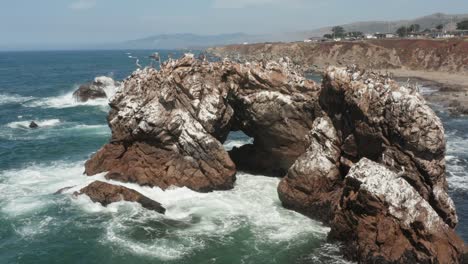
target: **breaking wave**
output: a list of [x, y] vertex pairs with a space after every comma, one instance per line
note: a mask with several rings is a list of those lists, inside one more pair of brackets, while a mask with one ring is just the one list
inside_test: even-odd
[[74, 98], [73, 94], [79, 87], [79, 85], [75, 85], [72, 90], [64, 94], [57, 96], [41, 98], [36, 98], [33, 100], [26, 102], [24, 106], [31, 107], [54, 108], [67, 108], [81, 106], [100, 106], [104, 111], [108, 111], [108, 106], [109, 100], [116, 92], [119, 87], [118, 85], [117, 87], [111, 77], [101, 76], [95, 78], [95, 81], [98, 81], [104, 84], [103, 88], [106, 94], [107, 98], [102, 98], [90, 100], [86, 102], [79, 102]]
[[[10, 217], [29, 216], [62, 202], [65, 207], [76, 207], [85, 214], [97, 213], [110, 215], [107, 221], [99, 223], [103, 234], [101, 243], [126, 250], [134, 254], [148, 256], [163, 260], [179, 259], [198, 251], [209, 248], [209, 243], [229, 244], [234, 237], [245, 232], [248, 226], [248, 236], [244, 238], [255, 247], [260, 248], [272, 244], [284, 243], [289, 246], [305, 244], [312, 239], [324, 241], [329, 229], [317, 222], [295, 212], [283, 208], [278, 198], [276, 190], [279, 179], [275, 178], [239, 173], [235, 188], [230, 191], [217, 191], [210, 193], [198, 193], [185, 188], [174, 188], [164, 191], [158, 188], [142, 187], [135, 184], [126, 184], [113, 181], [108, 182], [134, 189], [159, 202], [167, 209], [165, 216], [144, 209], [136, 203], [123, 202], [115, 203], [105, 207], [93, 202], [86, 196], [79, 196], [75, 199], [72, 194], [95, 180], [108, 181], [101, 175], [90, 177], [83, 176], [83, 162], [71, 164], [57, 162], [50, 165], [34, 165], [21, 169], [0, 172], [0, 198], [1, 211]], [[25, 222], [14, 229], [21, 236], [33, 236], [47, 231], [48, 225], [53, 222], [55, 226], [61, 224], [53, 216], [45, 215], [33, 221]], [[53, 192], [68, 186], [75, 186], [65, 192], [66, 199], [59, 201], [53, 198]], [[81, 228], [92, 228], [85, 225]]]
[[34, 121], [40, 128], [43, 127], [52, 127], [60, 124], [62, 122], [58, 119], [49, 119], [45, 120], [37, 120], [23, 121], [19, 121], [8, 123], [6, 126], [10, 128], [17, 129], [21, 128], [22, 129], [29, 129], [29, 126], [32, 121]]
[[13, 94], [0, 94], [0, 105], [2, 105], [12, 103], [20, 103], [25, 102], [29, 100], [33, 99], [33, 97], [24, 97], [19, 95]]

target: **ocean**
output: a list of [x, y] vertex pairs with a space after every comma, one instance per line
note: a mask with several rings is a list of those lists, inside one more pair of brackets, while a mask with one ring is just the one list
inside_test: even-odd
[[[282, 208], [276, 190], [279, 179], [239, 172], [234, 190], [201, 194], [185, 188], [174, 188], [164, 191], [157, 188], [142, 187], [132, 184], [124, 184], [162, 203], [167, 210], [166, 216], [148, 211], [133, 203], [121, 202], [104, 207], [83, 196], [76, 198], [68, 194], [80, 189], [96, 179], [105, 180], [102, 175], [90, 177], [83, 175], [84, 161], [110, 139], [110, 131], [105, 120], [108, 110], [107, 100], [98, 100], [86, 103], [77, 103], [71, 95], [79, 85], [93, 80], [97, 76], [108, 76], [121, 81], [135, 69], [135, 57], [140, 58], [140, 64], [148, 66], [150, 51], [59, 51], [55, 52], [0, 52], [0, 263], [241, 263], [348, 263], [339, 256], [338, 245], [326, 243], [327, 227], [298, 213]], [[450, 194], [457, 206], [460, 223], [457, 230], [464, 240], [468, 239], [468, 118], [451, 116], [438, 106], [432, 106], [444, 122], [448, 142], [447, 165]], [[240, 132], [232, 132], [225, 144], [226, 149], [245, 144], [251, 140]], [[74, 185], [67, 195], [53, 195], [58, 189]], [[172, 52], [176, 58], [182, 54], [177, 51], [160, 52], [164, 60]], [[27, 128], [31, 120], [39, 125], [38, 129]], [[310, 75], [311, 79], [320, 80], [320, 76]]]

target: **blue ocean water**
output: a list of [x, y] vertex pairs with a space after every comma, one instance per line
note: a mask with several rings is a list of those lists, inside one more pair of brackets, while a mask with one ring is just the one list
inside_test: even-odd
[[[282, 208], [276, 192], [279, 179], [240, 173], [234, 190], [204, 194], [196, 193], [184, 188], [172, 189], [164, 192], [157, 188], [140, 187], [132, 184], [127, 185], [160, 202], [168, 209], [165, 216], [145, 210], [136, 204], [122, 202], [105, 207], [93, 203], [86, 197], [74, 198], [70, 195], [52, 195], [63, 187], [74, 186], [68, 194], [97, 179], [103, 180], [102, 175], [87, 177], [83, 175], [85, 159], [109, 140], [110, 134], [106, 121], [108, 108], [106, 99], [86, 103], [76, 103], [70, 95], [79, 85], [92, 80], [97, 76], [109, 76], [117, 80], [125, 79], [135, 68], [135, 57], [140, 58], [140, 64], [148, 65], [151, 51], [63, 51], [58, 52], [16, 52], [0, 53], [0, 263], [346, 263], [337, 252], [337, 245], [325, 243], [328, 228], [304, 216]], [[453, 118], [437, 107], [438, 114], [443, 118], [448, 138], [448, 152], [447, 157], [450, 192], [456, 203], [460, 219], [458, 233], [468, 241], [468, 151], [468, 117]], [[251, 139], [240, 133], [231, 133], [225, 148], [244, 144]], [[32, 119], [41, 127], [34, 130], [27, 128]], [[175, 58], [182, 53], [173, 51]], [[162, 52], [164, 59], [169, 52]], [[315, 80], [321, 77], [312, 75]]]

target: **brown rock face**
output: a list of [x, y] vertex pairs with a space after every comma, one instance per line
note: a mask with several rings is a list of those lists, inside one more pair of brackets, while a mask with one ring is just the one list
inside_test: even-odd
[[229, 62], [210, 63], [197, 60], [192, 56], [186, 56], [178, 60], [165, 63], [160, 71], [148, 68], [137, 71], [123, 83], [123, 87], [116, 94], [110, 104], [112, 108], [108, 118], [112, 133], [111, 143], [107, 144], [86, 163], [86, 174], [91, 175], [107, 171], [107, 178], [166, 188], [170, 186], [185, 186], [197, 191], [223, 190], [232, 188], [235, 179], [236, 167], [222, 145], [230, 130], [241, 129], [256, 139], [252, 151], [263, 154], [258, 161], [265, 164], [264, 168], [273, 171], [285, 171], [305, 149], [305, 135], [311, 127], [314, 116], [314, 107], [318, 107], [318, 86], [293, 72], [286, 61], [242, 65]]
[[364, 158], [353, 166], [345, 179], [343, 193], [335, 216], [331, 224], [331, 231], [328, 238], [342, 240], [345, 248], [344, 253], [348, 258], [366, 263], [458, 263], [463, 252], [463, 242], [443, 220], [425, 199], [404, 179], [384, 166]]
[[222, 64], [204, 64], [191, 56], [187, 56], [178, 61], [172, 61], [162, 67], [161, 71], [149, 68], [137, 71], [124, 82], [123, 87], [116, 94], [110, 104], [112, 108], [107, 119], [112, 130], [112, 141], [105, 146], [86, 163], [86, 173], [90, 176], [107, 170], [107, 178], [124, 181], [135, 182], [141, 185], [157, 186], [164, 188], [171, 186], [185, 186], [198, 191], [210, 191], [216, 189], [231, 189], [235, 178], [235, 166], [219, 140], [224, 139], [229, 131], [229, 123], [233, 111], [225, 101], [228, 91], [222, 81]]
[[[278, 194], [284, 206], [325, 222], [331, 226], [330, 239], [345, 241], [345, 257], [364, 263], [458, 263], [463, 253], [463, 242], [456, 235], [453, 229], [457, 223], [455, 208], [448, 194], [445, 176], [445, 149], [444, 130], [439, 119], [417, 92], [409, 87], [402, 87], [387, 77], [353, 68], [330, 68], [326, 71], [322, 87], [298, 75], [289, 60], [239, 64], [228, 61], [208, 62], [187, 55], [178, 60], [170, 60], [162, 65], [161, 70], [147, 68], [134, 72], [123, 84], [112, 99], [108, 122], [112, 132], [111, 140], [85, 163], [87, 175], [105, 172], [108, 179], [164, 188], [171, 186], [184, 186], [200, 192], [232, 189], [237, 169], [284, 177], [278, 187]], [[122, 193], [134, 200], [141, 200], [127, 190], [96, 183], [84, 191], [105, 204], [121, 198]], [[255, 139], [252, 144], [226, 152], [222, 144], [232, 130], [241, 130]]]
[[[381, 75], [363, 72], [352, 68], [329, 68], [326, 72], [320, 97], [320, 104], [327, 117], [317, 118], [310, 133], [310, 145], [306, 152], [298, 158], [278, 187], [279, 196], [284, 206], [331, 224], [330, 239], [345, 241], [345, 255], [349, 258], [364, 263], [459, 263], [462, 254], [463, 243], [453, 230], [457, 222], [456, 212], [452, 201], [448, 195], [445, 174], [445, 147], [444, 132], [441, 122], [417, 92], [408, 87], [401, 87], [395, 82]], [[355, 180], [358, 174], [361, 182], [371, 179], [374, 187], [382, 186], [383, 190], [359, 189], [360, 183]]]
[[95, 181], [86, 187], [80, 190], [79, 194], [85, 194], [90, 197], [93, 202], [98, 202], [104, 206], [106, 206], [112, 203], [122, 201], [136, 202], [142, 205], [146, 209], [155, 211], [159, 213], [164, 214], [166, 209], [159, 203], [143, 195], [136, 191], [122, 186], [118, 186], [99, 181]]
[[300, 155], [305, 152], [308, 144], [307, 135], [311, 128], [315, 117], [321, 114], [318, 98], [320, 87], [313, 82], [305, 79], [297, 74], [291, 67], [291, 63], [287, 59], [283, 59], [278, 62], [267, 62], [261, 67], [248, 67], [240, 65], [230, 68], [228, 81], [234, 86], [235, 91], [229, 99], [230, 104], [234, 110], [233, 129], [241, 130], [254, 139], [254, 144], [231, 150], [230, 154], [239, 169], [275, 176], [284, 176], [289, 168]]
[[332, 119], [341, 136], [345, 143], [343, 157], [355, 162], [365, 157], [386, 165], [394, 171], [403, 173], [404, 177], [434, 208], [439, 214], [450, 226], [454, 227], [458, 221], [456, 215], [454, 206], [447, 194], [447, 184], [445, 176], [445, 144], [444, 131], [441, 121], [429, 107], [419, 93], [408, 87], [402, 87], [395, 82], [377, 74], [366, 73], [359, 70], [336, 68], [330, 67], [325, 75], [320, 101], [322, 106]]
[[309, 136], [311, 142], [307, 151], [298, 158], [289, 170], [287, 175], [279, 184], [278, 191], [280, 199], [285, 207], [299, 211], [312, 217], [327, 222], [332, 219], [333, 209], [339, 198], [341, 186], [341, 179], [339, 166], [340, 162], [340, 140], [334, 127], [331, 121], [328, 117], [322, 117], [315, 120]]

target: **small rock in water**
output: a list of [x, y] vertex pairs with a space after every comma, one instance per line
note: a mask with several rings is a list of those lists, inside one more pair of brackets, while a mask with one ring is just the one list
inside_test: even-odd
[[165, 208], [159, 203], [149, 198], [134, 190], [121, 186], [114, 185], [107, 183], [99, 181], [95, 181], [86, 187], [80, 190], [80, 192], [75, 192], [75, 195], [85, 194], [88, 195], [93, 202], [98, 202], [104, 206], [106, 206], [112, 203], [122, 201], [136, 202], [142, 205], [142, 207], [163, 214], [165, 213]]
[[30, 125], [29, 123], [29, 128], [30, 128], [34, 129], [39, 127], [38, 124], [33, 121], [31, 121]]

